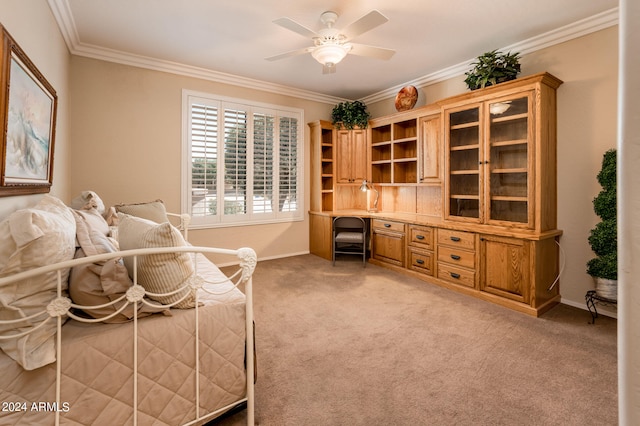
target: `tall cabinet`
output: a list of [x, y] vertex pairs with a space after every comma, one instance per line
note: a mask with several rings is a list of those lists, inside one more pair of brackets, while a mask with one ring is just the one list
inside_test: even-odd
[[446, 222], [474, 231], [478, 246], [478, 260], [474, 288], [481, 297], [527, 312], [540, 313], [559, 300], [557, 280], [559, 271], [559, 247], [557, 239], [561, 233], [557, 228], [556, 147], [556, 90], [562, 82], [549, 74], [543, 73], [473, 93], [450, 99], [443, 103], [445, 167], [444, 216]]
[[311, 150], [310, 219], [310, 252], [331, 260], [331, 215], [325, 213], [348, 209], [359, 209], [366, 210], [366, 194], [360, 191], [361, 184], [367, 177], [368, 158], [367, 151], [368, 142], [366, 129], [336, 129], [331, 122], [320, 120], [308, 124], [310, 132]]
[[455, 221], [527, 229], [540, 232], [556, 228], [556, 158], [555, 123], [556, 105], [555, 90], [561, 82], [548, 74], [544, 74], [535, 79], [523, 80], [500, 90], [484, 91], [479, 97], [466, 97], [446, 104], [443, 109], [445, 128], [446, 178], [445, 183], [445, 219]]

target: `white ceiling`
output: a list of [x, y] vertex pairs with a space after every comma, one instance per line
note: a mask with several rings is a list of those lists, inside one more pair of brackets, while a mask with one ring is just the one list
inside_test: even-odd
[[[493, 49], [526, 51], [617, 23], [617, 0], [449, 0], [445, 1], [427, 0], [252, 0], [48, 0], [70, 50], [74, 54], [238, 84], [330, 102], [340, 99], [373, 99], [406, 84], [418, 85], [435, 80], [442, 75], [459, 75], [469, 68], [469, 62], [482, 53]], [[315, 31], [323, 27], [319, 20], [322, 11], [331, 10], [340, 14], [335, 27], [342, 28], [376, 8], [388, 18], [388, 22], [356, 38], [354, 42], [395, 49], [397, 53], [388, 61], [349, 55], [338, 65], [336, 74], [322, 74], [322, 67], [308, 54], [270, 62], [263, 58], [312, 45], [310, 41], [273, 23], [276, 18], [288, 17]]]

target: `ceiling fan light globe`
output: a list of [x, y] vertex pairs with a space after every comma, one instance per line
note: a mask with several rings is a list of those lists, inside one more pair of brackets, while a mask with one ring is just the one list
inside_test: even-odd
[[343, 60], [348, 53], [348, 49], [341, 45], [322, 45], [314, 49], [311, 54], [316, 61], [323, 65], [331, 67]]

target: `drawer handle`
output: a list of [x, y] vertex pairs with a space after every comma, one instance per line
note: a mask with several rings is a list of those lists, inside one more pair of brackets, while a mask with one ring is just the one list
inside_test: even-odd
[[450, 275], [452, 278], [459, 279], [460, 277], [460, 275], [456, 273], [451, 272]]
[[384, 227], [389, 228], [391, 227], [391, 224], [389, 224], [385, 223], [384, 226]]
[[417, 259], [416, 262], [417, 264], [422, 265], [425, 263], [424, 260], [420, 259]]
[[460, 260], [461, 257], [459, 255], [451, 254], [450, 257], [454, 260]]
[[451, 241], [458, 242], [460, 241], [460, 237], [452, 236], [450, 238]]
[[416, 235], [416, 239], [421, 240], [425, 239], [425, 236], [423, 235]]

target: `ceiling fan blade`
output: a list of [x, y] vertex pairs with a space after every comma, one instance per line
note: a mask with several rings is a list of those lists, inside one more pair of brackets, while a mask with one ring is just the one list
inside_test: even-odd
[[307, 53], [314, 49], [312, 48], [314, 47], [308, 47], [300, 49], [286, 52], [273, 56], [265, 58], [266, 60], [270, 61], [274, 61], [290, 57]]
[[388, 19], [377, 10], [373, 10], [357, 20], [342, 30], [341, 33], [345, 36], [348, 41], [388, 21]]
[[360, 44], [354, 43], [349, 43], [351, 46], [350, 54], [375, 58], [383, 60], [388, 60], [395, 54], [395, 50], [379, 47]]
[[274, 20], [272, 22], [284, 28], [294, 32], [301, 35], [306, 38], [311, 38], [318, 37], [317, 33], [289, 18], [285, 17]]

